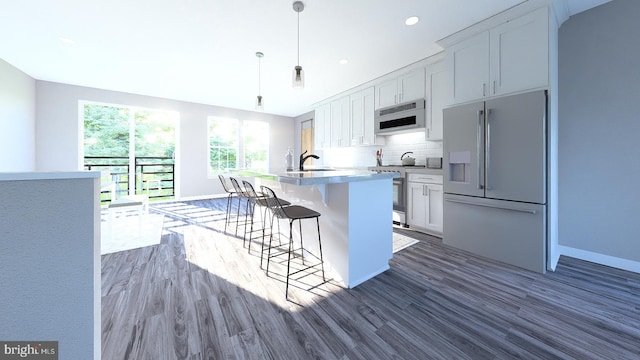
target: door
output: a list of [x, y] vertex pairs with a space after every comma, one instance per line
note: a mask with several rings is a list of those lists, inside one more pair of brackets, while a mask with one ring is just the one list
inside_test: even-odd
[[397, 103], [401, 103], [424, 98], [425, 94], [425, 68], [418, 68], [398, 77], [398, 98]]
[[531, 13], [503, 24], [491, 30], [490, 35], [491, 93], [495, 95], [512, 93], [517, 91], [548, 86], [548, 66], [549, 62], [548, 51], [549, 47], [548, 32], [548, 9], [544, 7]]
[[546, 203], [546, 158], [545, 154], [546, 144], [546, 91], [538, 91], [494, 99], [486, 102], [486, 174], [485, 183], [486, 187], [485, 196], [489, 198], [536, 203], [542, 204]]
[[331, 107], [331, 118], [330, 122], [331, 130], [331, 139], [330, 141], [331, 147], [345, 147], [350, 145], [350, 101], [350, 97], [346, 96], [342, 98], [331, 102], [330, 109]]
[[145, 193], [151, 198], [172, 198], [175, 194], [177, 180], [175, 172], [176, 126], [180, 117], [177, 112], [154, 109], [147, 109], [127, 106], [86, 102], [82, 104], [83, 109], [82, 132], [83, 142], [81, 150], [84, 158], [83, 168], [90, 170], [109, 171], [116, 186], [117, 197]]
[[[314, 129], [312, 124], [312, 120], [306, 120], [301, 123], [301, 153], [307, 150], [309, 154], [314, 154]], [[305, 163], [308, 164], [313, 164], [313, 158], [308, 158]]]
[[488, 95], [487, 89], [487, 85], [489, 77], [489, 36], [488, 32], [483, 32], [473, 37], [463, 41], [447, 49], [447, 56], [450, 68], [453, 69], [451, 83], [453, 87], [453, 99], [456, 104], [483, 98]]
[[442, 140], [443, 132], [442, 126], [443, 124], [443, 115], [442, 111], [447, 101], [448, 90], [449, 86], [448, 81], [449, 79], [443, 62], [439, 62], [428, 66], [426, 74], [427, 109], [427, 124], [425, 134], [427, 140]]
[[326, 148], [330, 147], [330, 120], [331, 116], [330, 105], [331, 104], [327, 103], [315, 109], [314, 126], [314, 138], [315, 148], [320, 149]]
[[428, 210], [428, 202], [427, 185], [419, 182], [408, 182], [407, 191], [407, 198], [406, 221], [408, 225], [425, 228], [427, 224]]
[[430, 184], [426, 186], [426, 193], [428, 200], [426, 223], [426, 228], [434, 230], [442, 233], [443, 221], [443, 185], [438, 185]]
[[546, 205], [534, 204], [444, 194], [444, 217], [448, 220], [444, 221], [443, 244], [453, 246], [476, 254], [541, 273], [545, 273], [546, 255]]
[[397, 79], [393, 79], [380, 84], [375, 86], [376, 98], [376, 104], [375, 108], [378, 109], [384, 107], [395, 105], [398, 101], [397, 100], [398, 88]]
[[484, 197], [484, 102], [478, 102], [449, 108], [444, 110], [443, 130], [444, 136], [443, 146], [444, 178], [444, 189], [446, 193]]

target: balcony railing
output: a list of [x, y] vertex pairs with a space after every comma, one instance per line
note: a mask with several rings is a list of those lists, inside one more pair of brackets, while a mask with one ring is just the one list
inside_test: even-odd
[[[147, 194], [151, 200], [170, 199], [175, 196], [175, 162], [173, 158], [169, 157], [161, 157], [141, 156], [134, 159], [135, 172], [134, 183], [134, 194]], [[129, 175], [130, 168], [129, 157], [105, 156], [84, 156], [84, 167], [86, 170], [105, 171], [109, 171], [112, 181], [115, 185], [116, 198], [129, 194]], [[109, 190], [103, 190], [101, 194], [101, 202], [107, 202], [112, 201]]]

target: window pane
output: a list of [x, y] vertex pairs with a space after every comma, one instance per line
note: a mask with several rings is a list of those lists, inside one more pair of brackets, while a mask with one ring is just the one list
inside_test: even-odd
[[234, 119], [214, 118], [210, 116], [209, 121], [209, 173], [213, 174], [223, 172], [227, 169], [233, 169], [237, 168], [238, 130], [238, 121]]
[[129, 154], [129, 108], [94, 104], [84, 104], [84, 156], [96, 156], [107, 157], [112, 156], [127, 157]]
[[268, 151], [269, 147], [269, 140], [270, 136], [269, 131], [269, 123], [258, 121], [245, 121], [243, 125], [243, 134], [244, 158], [245, 168], [264, 170], [268, 170], [269, 159], [269, 155]]

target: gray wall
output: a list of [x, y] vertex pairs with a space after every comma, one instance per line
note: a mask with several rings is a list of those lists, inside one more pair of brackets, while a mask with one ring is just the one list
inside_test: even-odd
[[36, 99], [35, 80], [6, 62], [0, 58], [0, 172], [31, 171], [35, 169], [35, 103]]
[[81, 162], [79, 142], [81, 125], [78, 112], [80, 100], [136, 106], [175, 111], [180, 112], [179, 139], [176, 148], [176, 157], [178, 180], [176, 193], [182, 197], [200, 197], [224, 192], [217, 177], [208, 178], [207, 171], [208, 161], [207, 116], [233, 117], [242, 120], [258, 120], [270, 122], [271, 131], [271, 146], [270, 150], [272, 167], [283, 167], [283, 158], [288, 146], [294, 146], [294, 118], [213, 106], [98, 89], [41, 81], [37, 81], [37, 105], [36, 150], [37, 166], [38, 171], [71, 171], [78, 170]]
[[563, 252], [615, 266], [623, 264], [640, 271], [640, 267], [624, 260], [640, 263], [640, 220], [640, 84], [640, 47], [637, 40], [640, 35], [640, 0], [616, 0], [572, 17], [561, 26], [559, 37], [559, 244], [565, 248]]
[[[99, 177], [93, 178], [69, 179], [57, 179], [45, 178], [33, 180], [7, 181], [0, 180], [0, 193], [2, 197], [0, 204], [0, 269], [0, 339], [7, 341], [58, 341], [60, 359], [100, 359], [100, 291], [99, 224], [99, 204], [96, 200], [99, 189]], [[29, 174], [25, 177], [42, 177]]]

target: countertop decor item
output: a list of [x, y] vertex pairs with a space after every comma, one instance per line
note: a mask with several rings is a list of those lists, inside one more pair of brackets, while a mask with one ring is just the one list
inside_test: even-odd
[[414, 166], [415, 164], [415, 158], [411, 157], [411, 154], [413, 154], [413, 152], [405, 152], [401, 157], [402, 165], [405, 166]]
[[287, 171], [292, 171], [294, 168], [294, 157], [293, 150], [289, 147], [286, 154], [285, 155], [285, 167]]

